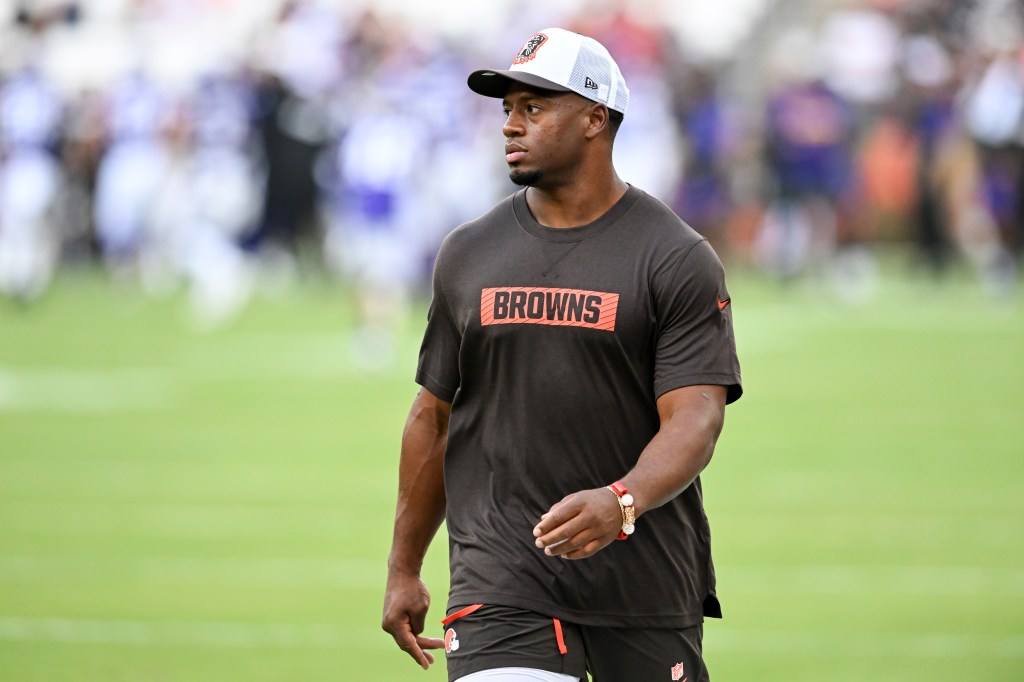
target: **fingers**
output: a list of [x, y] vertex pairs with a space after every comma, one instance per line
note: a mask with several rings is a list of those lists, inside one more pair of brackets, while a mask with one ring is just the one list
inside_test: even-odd
[[424, 610], [414, 610], [408, 614], [410, 628], [413, 634], [418, 636], [425, 630], [425, 622], [427, 610], [423, 609]]
[[417, 637], [416, 642], [430, 663], [434, 663], [434, 656], [427, 649], [444, 649], [444, 640], [433, 637]]
[[[591, 556], [611, 541], [607, 539], [602, 539], [595, 530], [588, 528], [566, 539], [542, 547], [546, 555], [568, 559], [582, 559]], [[536, 542], [540, 546], [541, 538]]]
[[[581, 511], [581, 505], [574, 503], [573, 496], [569, 496], [552, 506], [550, 510], [542, 515], [540, 520], [533, 530], [534, 536], [538, 538], [543, 538], [576, 516]], [[551, 542], [545, 541], [543, 545], [538, 543], [537, 547], [543, 547]]]
[[434, 661], [434, 657], [426, 650], [444, 647], [443, 640], [419, 636], [424, 629], [425, 619], [430, 603], [429, 591], [417, 576], [409, 576], [398, 573], [389, 573], [382, 622], [382, 628], [392, 635], [397, 645], [414, 659], [422, 668], [427, 669]]
[[[420, 636], [416, 638], [417, 643], [421, 649], [442, 649], [445, 645], [443, 639], [437, 638], [431, 638]], [[429, 653], [426, 655], [432, 659], [433, 658]]]
[[552, 556], [581, 548], [584, 543], [592, 539], [587, 534], [587, 528], [573, 519], [559, 526], [539, 537], [535, 541], [535, 545], [543, 550], [548, 556]]
[[544, 550], [546, 555], [574, 559], [587, 558], [609, 544], [615, 537], [619, 529], [621, 519], [613, 496], [603, 490], [595, 489], [572, 494], [564, 498], [543, 515], [533, 531], [536, 546]]
[[432, 649], [441, 648], [445, 645], [442, 640], [415, 636], [410, 629], [407, 628], [392, 635], [400, 648], [407, 653], [425, 670], [435, 661], [434, 656], [424, 649]]
[[586, 545], [590, 538], [583, 534], [579, 534], [561, 542], [545, 547], [543, 552], [548, 556], [567, 558], [571, 554], [578, 552]]
[[572, 560], [584, 559], [594, 555], [597, 551], [611, 543], [599, 541], [595, 539], [587, 543], [581, 548], [577, 550], [567, 552], [561, 555], [562, 558]]
[[580, 537], [581, 533], [586, 533], [586, 525], [579, 523], [575, 517], [567, 522], [557, 526], [546, 532], [542, 530], [535, 530], [535, 545], [550, 556], [577, 549], [585, 542], [591, 539], [590, 537]]
[[581, 551], [587, 544], [596, 539], [596, 531], [587, 515], [583, 513], [584, 507], [559, 503], [549, 512], [543, 516], [541, 521], [534, 530], [535, 545], [543, 550], [547, 556], [564, 556], [571, 553]]
[[422, 668], [426, 669], [435, 662], [435, 658], [427, 649], [443, 649], [445, 645], [443, 639], [417, 636], [416, 641], [420, 656], [413, 655]]

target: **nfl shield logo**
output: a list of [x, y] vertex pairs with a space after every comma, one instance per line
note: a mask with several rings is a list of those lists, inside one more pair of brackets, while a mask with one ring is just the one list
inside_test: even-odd
[[677, 682], [683, 679], [684, 669], [684, 665], [681, 661], [671, 668], [672, 680], [675, 682]]

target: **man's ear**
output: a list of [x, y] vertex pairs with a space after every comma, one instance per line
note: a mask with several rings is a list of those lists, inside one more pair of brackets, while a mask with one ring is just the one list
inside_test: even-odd
[[604, 131], [609, 126], [609, 110], [605, 105], [596, 103], [591, 105], [587, 114], [587, 127], [585, 133], [586, 139], [594, 139]]

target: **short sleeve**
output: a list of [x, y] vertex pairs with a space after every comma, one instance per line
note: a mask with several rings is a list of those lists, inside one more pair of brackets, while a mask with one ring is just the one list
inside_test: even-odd
[[460, 384], [459, 355], [461, 336], [456, 325], [442, 284], [444, 275], [442, 262], [444, 251], [443, 246], [435, 262], [432, 280], [432, 298], [428, 311], [426, 328], [421, 346], [416, 376], [416, 382], [444, 401], [451, 403]]
[[652, 289], [657, 319], [657, 334], [655, 350], [654, 388], [656, 397], [680, 387], [700, 384], [727, 386], [727, 404], [736, 401], [743, 393], [733, 330], [731, 298], [726, 288], [724, 269], [717, 255], [706, 240], [701, 240], [680, 256], [674, 264], [670, 263], [655, 274]]

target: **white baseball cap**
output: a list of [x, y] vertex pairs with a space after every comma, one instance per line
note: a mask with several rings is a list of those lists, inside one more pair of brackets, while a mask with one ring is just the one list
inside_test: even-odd
[[619, 68], [605, 47], [592, 38], [560, 28], [548, 28], [536, 33], [528, 39], [519, 51], [508, 70], [478, 70], [469, 75], [468, 84], [473, 91], [484, 96], [503, 98], [512, 80], [543, 89], [561, 92], [574, 92], [588, 99], [604, 104], [609, 108], [624, 114], [628, 105], [629, 93]]

